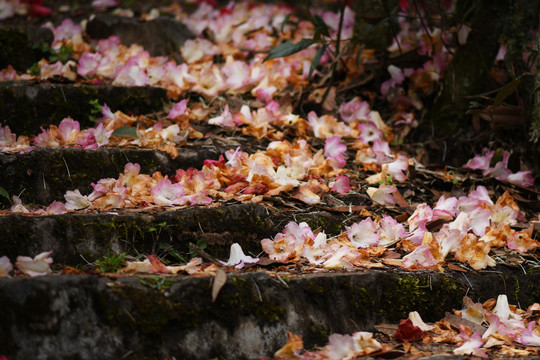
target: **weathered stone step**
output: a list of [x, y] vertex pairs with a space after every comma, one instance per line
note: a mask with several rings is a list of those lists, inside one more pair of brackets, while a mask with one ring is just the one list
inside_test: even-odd
[[52, 257], [56, 263], [74, 266], [99, 259], [110, 251], [116, 254], [125, 253], [133, 255], [142, 254], [166, 254], [172, 251], [188, 254], [189, 243], [203, 242], [207, 245], [206, 251], [218, 259], [228, 260], [231, 243], [239, 243], [246, 253], [257, 255], [262, 251], [260, 239], [273, 236], [291, 220], [306, 221], [313, 229], [321, 227], [329, 234], [338, 235], [346, 215], [333, 215], [327, 212], [293, 214], [289, 212], [274, 214], [260, 204], [234, 204], [215, 207], [194, 207], [165, 211], [161, 209], [131, 210], [115, 211], [107, 213], [68, 214], [43, 216], [27, 216], [15, 214], [0, 217], [0, 227], [2, 234], [0, 241], [0, 254], [8, 256], [13, 262], [19, 254], [34, 256], [41, 252], [52, 251]]
[[9, 125], [12, 132], [18, 135], [35, 136], [41, 132], [40, 127], [48, 128], [51, 124], [57, 125], [64, 118], [69, 116], [80, 122], [82, 128], [94, 127], [95, 123], [91, 121], [89, 117], [92, 113], [93, 107], [89, 102], [97, 99], [101, 105], [105, 103], [114, 111], [121, 111], [134, 114], [145, 114], [162, 110], [163, 104], [167, 102], [166, 89], [159, 87], [132, 87], [105, 85], [82, 85], [58, 83], [33, 83], [25, 81], [18, 81], [14, 82], [0, 82], [0, 117], [2, 126]]
[[[178, 148], [179, 156], [173, 160], [167, 153], [158, 150], [130, 148], [114, 148], [104, 147], [92, 150], [73, 148], [37, 148], [26, 154], [16, 154], [0, 153], [0, 186], [7, 190], [10, 195], [20, 195], [25, 203], [47, 205], [56, 200], [64, 201], [63, 196], [67, 190], [79, 189], [83, 194], [89, 194], [92, 190], [91, 183], [107, 177], [116, 178], [124, 171], [125, 164], [129, 162], [141, 164], [141, 173], [150, 174], [156, 171], [161, 171], [163, 175], [174, 175], [177, 169], [186, 169], [190, 167], [201, 168], [205, 159], [215, 159], [219, 158], [219, 152], [214, 146], [199, 146], [190, 147], [186, 146]], [[9, 206], [9, 202], [4, 198], [0, 198], [0, 208]]]
[[537, 301], [540, 290], [540, 275], [481, 273], [469, 273], [465, 276], [438, 273], [371, 271], [367, 272], [292, 275], [258, 272], [228, 275], [227, 281], [213, 303], [211, 296], [213, 277], [168, 277], [151, 275], [115, 278], [80, 275], [50, 276], [28, 279], [0, 279], [0, 348], [3, 354], [19, 359], [153, 359], [173, 358], [182, 359], [258, 359], [272, 354], [286, 343], [286, 330], [301, 335], [306, 348], [325, 344], [330, 334], [373, 330], [374, 325], [381, 323], [397, 323], [412, 311], [418, 311], [425, 321], [437, 321], [454, 308], [461, 309], [463, 296], [468, 295], [476, 301], [484, 301], [506, 292], [509, 301], [525, 307]]

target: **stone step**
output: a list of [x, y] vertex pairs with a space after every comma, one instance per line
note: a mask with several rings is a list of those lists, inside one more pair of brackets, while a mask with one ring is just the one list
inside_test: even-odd
[[5, 356], [21, 359], [153, 359], [173, 358], [182, 359], [257, 359], [270, 356], [286, 343], [286, 331], [303, 336], [305, 348], [326, 344], [329, 334], [374, 330], [374, 325], [382, 323], [397, 323], [412, 311], [418, 311], [424, 320], [430, 322], [439, 321], [448, 311], [461, 308], [464, 294], [480, 302], [506, 292], [509, 302], [525, 307], [537, 301], [540, 288], [540, 274], [508, 274], [488, 272], [461, 274], [383, 271], [347, 273], [281, 274], [273, 272], [229, 273], [214, 303], [211, 296], [213, 277], [164, 276], [146, 275], [123, 277], [80, 275], [50, 276], [39, 278], [0, 278], [0, 348]]
[[213, 207], [192, 207], [166, 211], [162, 208], [155, 208], [136, 210], [116, 210], [106, 213], [71, 213], [59, 215], [37, 216], [27, 216], [16, 213], [0, 217], [0, 229], [2, 229], [2, 238], [0, 242], [0, 254], [8, 256], [13, 262], [19, 254], [33, 256], [45, 251], [51, 251], [55, 263], [76, 266], [99, 259], [110, 251], [115, 254], [125, 253], [130, 255], [147, 254], [159, 254], [164, 256], [172, 251], [189, 255], [189, 243], [204, 243], [209, 254], [224, 261], [228, 260], [231, 243], [239, 243], [246, 253], [257, 255], [262, 251], [260, 240], [266, 237], [272, 237], [290, 221], [306, 222], [314, 229], [322, 227], [328, 235], [338, 235], [345, 220], [353, 221], [355, 217], [348, 214], [332, 214], [325, 211], [293, 213], [284, 211], [275, 214], [260, 204], [232, 204]]
[[168, 102], [166, 89], [159, 87], [135, 87], [104, 85], [85, 85], [58, 83], [39, 83], [24, 81], [0, 82], [0, 124], [4, 126], [9, 125], [12, 132], [17, 135], [36, 136], [41, 132], [40, 127], [47, 128], [52, 124], [58, 125], [61, 120], [69, 116], [80, 122], [82, 128], [88, 128], [97, 125], [88, 118], [92, 114], [93, 106], [89, 102], [97, 99], [102, 106], [105, 102], [114, 111], [136, 114], [145, 114], [162, 110], [164, 103]]
[[[64, 195], [67, 190], [79, 189], [82, 194], [89, 194], [92, 190], [91, 183], [104, 178], [117, 178], [128, 162], [141, 164], [141, 173], [151, 174], [156, 171], [161, 171], [163, 175], [174, 175], [177, 169], [201, 168], [205, 159], [218, 159], [220, 153], [215, 146], [186, 146], [178, 148], [179, 157], [173, 159], [166, 153], [158, 150], [137, 148], [122, 148], [104, 147], [93, 150], [74, 148], [37, 148], [25, 154], [18, 154], [0, 153], [0, 185], [11, 195], [21, 195], [24, 204], [31, 204], [47, 205], [55, 200], [64, 201]], [[0, 196], [0, 208], [9, 206], [8, 200]]]

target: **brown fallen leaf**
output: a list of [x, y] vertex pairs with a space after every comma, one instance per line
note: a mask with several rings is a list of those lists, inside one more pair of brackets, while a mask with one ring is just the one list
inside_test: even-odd
[[287, 344], [274, 353], [274, 358], [291, 359], [297, 359], [300, 352], [303, 348], [303, 341], [301, 337], [292, 333], [288, 331], [287, 333], [288, 339]]
[[477, 332], [481, 335], [482, 335], [486, 332], [487, 328], [483, 326], [477, 324], [469, 320], [462, 318], [459, 316], [446, 312], [445, 315], [444, 320], [446, 320], [453, 328], [458, 329], [458, 325], [464, 325], [470, 328], [470, 329], [473, 333]]
[[213, 301], [214, 303], [217, 298], [220, 291], [226, 283], [227, 279], [227, 274], [223, 269], [219, 268], [218, 269], [214, 277], [212, 287], [212, 303]]
[[447, 264], [449, 269], [455, 271], [463, 272], [467, 272], [469, 271], [461, 266], [461, 265], [453, 263], [449, 263]]

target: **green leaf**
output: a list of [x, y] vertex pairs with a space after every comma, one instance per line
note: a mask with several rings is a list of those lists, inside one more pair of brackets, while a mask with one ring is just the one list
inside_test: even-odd
[[280, 31], [282, 34], [285, 26], [288, 22], [291, 14], [290, 13], [286, 15], [281, 25]]
[[507, 98], [515, 92], [518, 88], [521, 82], [521, 77], [505, 85], [497, 94], [494, 101], [494, 106], [498, 106], [502, 104], [506, 98]]
[[114, 130], [112, 134], [114, 136], [119, 136], [117, 137], [126, 136], [133, 137], [137, 138], [138, 136], [137, 135], [136, 128], [127, 126], [123, 126]]
[[315, 27], [315, 33], [318, 34], [314, 37], [317, 38], [321, 35], [317, 35], [320, 34], [329, 37], [329, 29], [327, 25], [322, 18], [318, 15], [314, 15], [312, 19], [312, 23], [313, 23]]
[[289, 41], [284, 42], [277, 47], [271, 50], [268, 55], [263, 61], [264, 62], [268, 60], [283, 57], [289, 56], [307, 48], [315, 43], [315, 40], [311, 39], [303, 38], [299, 42], [295, 44]]
[[313, 72], [318, 65], [322, 56], [327, 48], [328, 44], [324, 44], [317, 52], [314, 57], [311, 63], [309, 72], [308, 77], [308, 79], [311, 78]]
[[10, 202], [11, 203], [12, 203], [8, 192], [2, 187], [0, 185], [0, 196], [2, 196], [9, 200]]

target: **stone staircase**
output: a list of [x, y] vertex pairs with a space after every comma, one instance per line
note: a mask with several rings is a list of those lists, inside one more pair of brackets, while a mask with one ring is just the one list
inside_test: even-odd
[[[54, 275], [34, 278], [0, 278], [0, 354], [12, 359], [252, 359], [270, 356], [287, 342], [287, 330], [303, 337], [305, 349], [325, 344], [332, 333], [351, 333], [358, 330], [373, 331], [376, 324], [397, 323], [412, 311], [418, 311], [426, 321], [437, 321], [453, 310], [461, 308], [465, 294], [478, 302], [507, 293], [510, 303], [526, 306], [540, 300], [540, 275], [502, 266], [493, 271], [436, 273], [432, 272], [407, 272], [390, 268], [350, 272], [313, 270], [308, 274], [291, 266], [280, 268], [274, 264], [249, 267], [242, 270], [227, 269], [226, 281], [214, 300], [212, 296], [214, 276], [101, 273], [88, 266], [110, 254], [132, 256], [155, 254], [165, 257], [179, 253], [188, 260], [195, 250], [191, 244], [204, 244], [205, 261], [227, 260], [232, 243], [239, 243], [246, 252], [255, 256], [261, 253], [260, 239], [276, 235], [291, 220], [308, 222], [312, 229], [320, 228], [330, 235], [337, 235], [347, 225], [362, 218], [358, 212], [338, 212], [222, 201], [216, 205], [173, 208], [114, 209], [109, 211], [35, 216], [4, 212], [0, 217], [0, 255], [7, 255], [13, 263], [18, 255], [34, 256], [45, 251], [52, 251]], [[67, 190], [79, 189], [85, 195], [92, 191], [91, 183], [103, 178], [118, 177], [128, 162], [141, 164], [141, 173], [150, 174], [156, 171], [172, 176], [178, 169], [201, 168], [204, 160], [218, 158], [224, 149], [210, 143], [189, 143], [178, 149], [179, 156], [173, 159], [167, 153], [153, 149], [108, 147], [90, 150], [74, 148], [37, 148], [25, 154], [0, 153], [0, 185], [11, 195], [19, 195], [25, 204], [44, 206], [62, 199]], [[94, 125], [89, 118], [91, 99], [106, 102], [112, 109], [139, 114], [162, 112], [168, 101], [165, 90], [157, 87], [124, 87], [108, 85], [82, 85], [26, 81], [0, 83], [0, 119], [18, 135], [37, 135], [42, 127], [57, 125], [66, 115], [75, 118], [85, 127]], [[0, 196], [0, 209], [9, 209], [10, 201]]]

